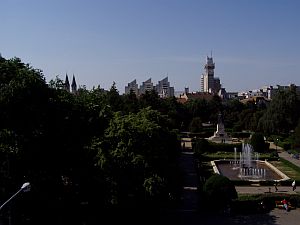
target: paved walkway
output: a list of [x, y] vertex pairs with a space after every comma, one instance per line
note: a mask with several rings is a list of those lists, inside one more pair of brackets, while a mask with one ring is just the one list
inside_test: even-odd
[[198, 207], [198, 194], [197, 189], [198, 183], [197, 174], [195, 169], [194, 156], [192, 150], [188, 146], [181, 154], [180, 161], [180, 165], [183, 171], [184, 175], [183, 186], [182, 203], [183, 203], [180, 209], [178, 210], [183, 211], [196, 211]]
[[298, 159], [293, 158], [292, 155], [293, 154], [290, 154], [283, 149], [279, 146], [276, 146], [273, 142], [269, 142], [270, 144], [270, 149], [276, 149], [278, 153], [279, 157], [283, 158], [284, 159], [289, 161], [299, 167], [300, 167], [300, 160]]
[[266, 194], [273, 193], [292, 194], [299, 194], [300, 192], [300, 191], [298, 188], [294, 191], [293, 192], [292, 187], [286, 186], [277, 186], [278, 190], [277, 193], [274, 186], [236, 186], [236, 191], [240, 194], [261, 194], [265, 193]]

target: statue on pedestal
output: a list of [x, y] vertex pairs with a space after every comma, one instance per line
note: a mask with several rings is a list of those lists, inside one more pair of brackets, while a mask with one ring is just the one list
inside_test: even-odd
[[223, 116], [221, 112], [220, 114], [219, 112], [218, 117], [217, 130], [215, 131], [213, 136], [208, 139], [210, 140], [219, 142], [224, 143], [229, 140], [230, 140], [230, 139], [225, 131], [224, 122]]

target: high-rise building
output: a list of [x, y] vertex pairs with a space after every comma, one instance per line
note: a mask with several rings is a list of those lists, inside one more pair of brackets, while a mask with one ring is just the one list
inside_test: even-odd
[[138, 91], [138, 85], [136, 81], [136, 79], [131, 82], [127, 84], [129, 85], [127, 86], [125, 86], [125, 94], [130, 94], [131, 90], [132, 91], [137, 95], [139, 94]]
[[221, 89], [221, 85], [220, 80], [217, 76], [215, 79], [214, 77], [214, 92], [212, 93], [218, 93]]
[[221, 88], [220, 80], [219, 78], [215, 78], [214, 75], [215, 64], [213, 61], [212, 55], [211, 57], [208, 57], [207, 55], [206, 63], [204, 67], [205, 71], [203, 75], [202, 73], [201, 80], [201, 84], [200, 82], [201, 88], [201, 92], [207, 92], [215, 94], [218, 93]]
[[144, 94], [148, 91], [152, 91], [154, 88], [152, 81], [151, 83], [151, 78], [149, 78], [149, 79], [142, 83], [142, 85], [140, 85], [139, 95], [140, 94]]
[[164, 78], [163, 80], [159, 81], [155, 88], [156, 91], [161, 98], [173, 97], [174, 95], [174, 87], [170, 87], [170, 82], [168, 82], [168, 77]]

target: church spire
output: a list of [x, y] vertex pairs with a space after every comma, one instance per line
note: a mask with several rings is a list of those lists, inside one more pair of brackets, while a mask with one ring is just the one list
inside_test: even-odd
[[69, 92], [70, 92], [70, 85], [67, 73], [66, 72], [65, 85], [64, 83], [65, 87], [65, 90]]
[[77, 86], [74, 74], [73, 73], [72, 85], [71, 83], [72, 93], [74, 93], [74, 95], [77, 91]]

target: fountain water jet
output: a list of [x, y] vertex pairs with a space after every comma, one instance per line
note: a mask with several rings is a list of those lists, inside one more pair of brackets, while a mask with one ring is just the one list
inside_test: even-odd
[[240, 154], [239, 173], [239, 177], [243, 179], [243, 178], [252, 179], [265, 179], [266, 177], [266, 170], [265, 168], [261, 168], [260, 169], [258, 157], [259, 159], [259, 155], [258, 153], [254, 153], [252, 146], [249, 144], [245, 144], [243, 143], [242, 147], [242, 151]]
[[214, 171], [227, 177], [230, 179], [235, 180], [239, 179], [246, 180], [254, 181], [263, 180], [288, 180], [289, 178], [275, 167], [266, 161], [259, 160], [259, 153], [254, 153], [251, 144], [242, 144], [242, 150], [239, 154], [239, 160], [238, 157], [238, 153], [236, 148], [234, 148], [234, 159], [230, 160], [216, 160], [211, 162], [213, 166]]

